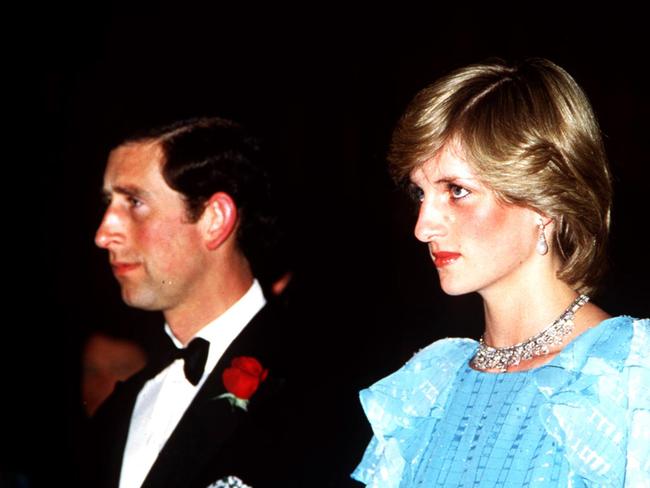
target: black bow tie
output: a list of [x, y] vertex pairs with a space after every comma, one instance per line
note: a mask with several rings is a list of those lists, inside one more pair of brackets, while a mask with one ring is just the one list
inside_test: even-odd
[[201, 337], [193, 339], [185, 348], [180, 349], [175, 348], [174, 359], [183, 359], [185, 363], [184, 366], [184, 372], [187, 379], [192, 385], [196, 386], [202, 377], [207, 359], [210, 343]]

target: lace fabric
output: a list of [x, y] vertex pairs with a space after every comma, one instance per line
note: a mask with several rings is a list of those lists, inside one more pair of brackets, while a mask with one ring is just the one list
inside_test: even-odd
[[[551, 451], [563, 453], [553, 458], [564, 464], [553, 472], [567, 478], [562, 483], [580, 486], [650, 486], [650, 357], [647, 353], [650, 345], [650, 321], [617, 316], [605, 321], [572, 341], [553, 361], [539, 368], [521, 373], [503, 373], [508, 376], [526, 374], [526, 383], [541, 402], [534, 420], [541, 423]], [[466, 374], [467, 365], [477, 348], [476, 341], [464, 339], [443, 339], [420, 351], [401, 369], [360, 393], [361, 402], [375, 434], [362, 460], [353, 474], [354, 478], [373, 487], [410, 487], [422, 473], [421, 464], [431, 456], [428, 446], [441, 427], [441, 419], [450, 412], [449, 399], [456, 394], [458, 377]], [[527, 481], [536, 486], [563, 486], [540, 483], [528, 473]], [[500, 374], [475, 373], [494, 380]], [[542, 458], [532, 456], [528, 463], [542, 462]], [[520, 452], [516, 461], [523, 463]], [[535, 466], [530, 466], [530, 473], [535, 472]], [[533, 452], [532, 447], [522, 452]]]

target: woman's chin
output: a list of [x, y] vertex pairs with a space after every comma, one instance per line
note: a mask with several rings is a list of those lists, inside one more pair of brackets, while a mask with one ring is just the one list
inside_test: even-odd
[[445, 294], [451, 296], [458, 296], [470, 293], [476, 290], [470, 287], [455, 283], [451, 283], [447, 281], [440, 281], [440, 287]]

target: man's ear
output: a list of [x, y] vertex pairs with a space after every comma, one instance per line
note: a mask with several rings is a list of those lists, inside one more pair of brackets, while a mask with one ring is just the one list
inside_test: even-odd
[[206, 246], [210, 250], [216, 249], [234, 233], [238, 218], [237, 206], [231, 196], [223, 192], [217, 192], [208, 200], [203, 214], [200, 219], [205, 237]]

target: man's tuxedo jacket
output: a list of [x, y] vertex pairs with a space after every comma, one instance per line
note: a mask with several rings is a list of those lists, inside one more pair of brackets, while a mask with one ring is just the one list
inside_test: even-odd
[[[326, 480], [337, 470], [335, 456], [327, 456], [319, 443], [329, 444], [317, 431], [323, 415], [335, 415], [324, 400], [328, 395], [318, 391], [319, 380], [309, 362], [317, 359], [310, 356], [306, 333], [313, 334], [300, 324], [293, 325], [284, 319], [278, 308], [267, 304], [244, 329], [225, 352], [184, 414], [154, 463], [142, 486], [148, 488], [176, 487], [205, 488], [217, 480], [235, 476], [254, 488], [269, 486], [331, 486]], [[87, 457], [84, 467], [86, 486], [114, 488], [118, 486], [122, 460], [132, 412], [138, 394], [147, 380], [155, 376], [165, 365], [155, 361], [138, 374], [117, 386], [113, 394], [99, 410], [92, 422]], [[218, 398], [225, 390], [222, 379], [223, 370], [238, 356], [256, 357], [270, 373], [250, 400], [247, 411], [231, 406], [227, 400]], [[347, 479], [347, 473], [341, 473], [342, 479]]]

